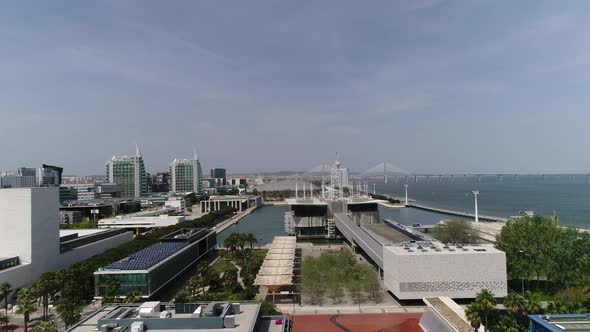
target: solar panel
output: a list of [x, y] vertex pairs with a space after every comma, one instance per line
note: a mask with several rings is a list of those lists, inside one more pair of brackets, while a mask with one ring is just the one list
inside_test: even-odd
[[159, 242], [130, 255], [124, 259], [104, 267], [104, 270], [146, 270], [167, 258], [190, 244], [186, 242]]

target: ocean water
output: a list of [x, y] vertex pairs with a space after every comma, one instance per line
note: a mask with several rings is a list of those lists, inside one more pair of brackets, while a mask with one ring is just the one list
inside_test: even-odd
[[271, 242], [275, 236], [285, 236], [284, 217], [285, 212], [289, 210], [288, 206], [285, 205], [281, 206], [263, 206], [241, 220], [236, 224], [229, 227], [217, 236], [217, 243], [221, 245], [226, 238], [232, 233], [252, 233], [256, 235], [258, 239], [259, 245], [265, 245]]
[[[424, 178], [419, 178], [417, 183], [410, 177], [408, 184], [408, 196], [419, 203], [432, 206], [469, 212], [474, 212], [474, 203], [473, 190], [479, 190], [478, 202], [479, 212], [483, 214], [504, 217], [518, 215], [519, 211], [531, 210], [538, 214], [551, 215], [555, 212], [563, 225], [585, 228], [590, 228], [590, 183], [587, 176], [583, 175], [574, 176], [568, 175], [560, 176], [510, 177], [504, 176], [502, 180], [497, 176], [490, 176], [482, 177], [480, 182], [474, 178], [460, 178], [455, 177], [454, 182], [447, 178], [440, 181], [436, 178], [431, 178], [429, 182]], [[388, 217], [405, 224], [412, 223], [430, 224], [449, 217], [444, 215], [411, 209], [402, 209], [398, 211], [393, 211], [389, 209], [382, 210], [382, 218]], [[369, 181], [369, 188], [373, 191], [373, 183], [377, 193], [402, 198], [405, 194], [404, 184], [406, 179], [398, 179], [397, 183], [391, 177], [386, 185], [383, 180], [375, 180]]]

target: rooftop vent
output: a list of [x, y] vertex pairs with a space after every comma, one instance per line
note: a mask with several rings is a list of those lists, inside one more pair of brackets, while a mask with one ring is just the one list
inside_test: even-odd
[[475, 248], [474, 250], [477, 252], [484, 252], [487, 250], [483, 248]]

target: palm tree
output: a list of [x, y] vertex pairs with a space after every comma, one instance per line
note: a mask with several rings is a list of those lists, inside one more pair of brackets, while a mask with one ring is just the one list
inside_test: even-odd
[[59, 289], [58, 281], [54, 272], [47, 272], [42, 275], [33, 286], [33, 290], [34, 289], [38, 296], [42, 298], [43, 308], [43, 320], [46, 321], [48, 317], [49, 296], [55, 292]]
[[32, 329], [33, 332], [56, 332], [58, 331], [54, 323], [55, 322], [48, 321], [44, 321], [39, 324]]
[[497, 303], [495, 298], [493, 294], [487, 289], [482, 289], [477, 295], [474, 303], [476, 308], [480, 315], [483, 319], [484, 327], [486, 332], [488, 331], [488, 316], [497, 309], [495, 307]]
[[475, 332], [479, 331], [478, 330], [481, 325], [481, 319], [480, 314], [475, 304], [476, 303], [472, 303], [466, 307], [465, 314], [467, 319], [470, 323], [471, 327], [473, 327]]
[[66, 326], [66, 328], [72, 325], [80, 320], [83, 309], [83, 307], [77, 299], [68, 297], [61, 297], [58, 301], [56, 308], [56, 310]]
[[24, 315], [24, 331], [27, 332], [28, 330], [28, 323], [30, 314], [37, 311], [36, 298], [35, 294], [32, 289], [28, 288], [23, 288], [18, 292], [16, 313]]
[[119, 279], [111, 277], [106, 281], [105, 286], [105, 294], [103, 298], [102, 303], [111, 303], [115, 302], [115, 299], [117, 295], [118, 290], [120, 286], [120, 282]]
[[527, 302], [523, 296], [518, 293], [514, 292], [512, 292], [507, 295], [504, 300], [504, 305], [508, 312], [510, 312], [511, 316], [516, 317], [519, 311], [519, 310], [523, 310], [523, 312], [526, 306]]
[[209, 267], [207, 263], [205, 262], [200, 262], [197, 266], [197, 276], [199, 277], [202, 288], [202, 294], [205, 294], [205, 286], [208, 281], [209, 277]]
[[246, 242], [250, 244], [250, 248], [252, 251], [254, 243], [255, 244], [259, 244], [258, 243], [257, 239], [255, 235], [251, 233], [249, 233], [245, 235], [245, 238]]
[[[6, 282], [2, 282], [1, 284], [0, 282], [0, 296], [4, 299], [5, 307], [5, 314], [7, 318], [8, 316], [8, 296], [11, 291], [11, 287], [10, 283]], [[8, 321], [5, 321], [5, 326], [6, 332], [8, 329]]]
[[133, 291], [129, 291], [125, 296], [125, 298], [124, 302], [127, 303], [136, 303], [140, 301], [142, 294], [140, 291], [136, 290], [131, 290]]
[[224, 245], [230, 252], [235, 250], [235, 249], [237, 245], [237, 233], [231, 233], [224, 241]]

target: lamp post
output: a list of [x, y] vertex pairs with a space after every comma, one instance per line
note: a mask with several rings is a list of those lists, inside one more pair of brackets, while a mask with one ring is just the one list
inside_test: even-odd
[[478, 212], [478, 204], [477, 200], [479, 193], [479, 191], [472, 191], [473, 195], [474, 193], [475, 210], [475, 223], [478, 223], [479, 219]]
[[[524, 277], [521, 273], [520, 278], [520, 282], [522, 294], [524, 295]], [[522, 249], [518, 251], [518, 254], [520, 257], [524, 256], [524, 249], [523, 251]]]

